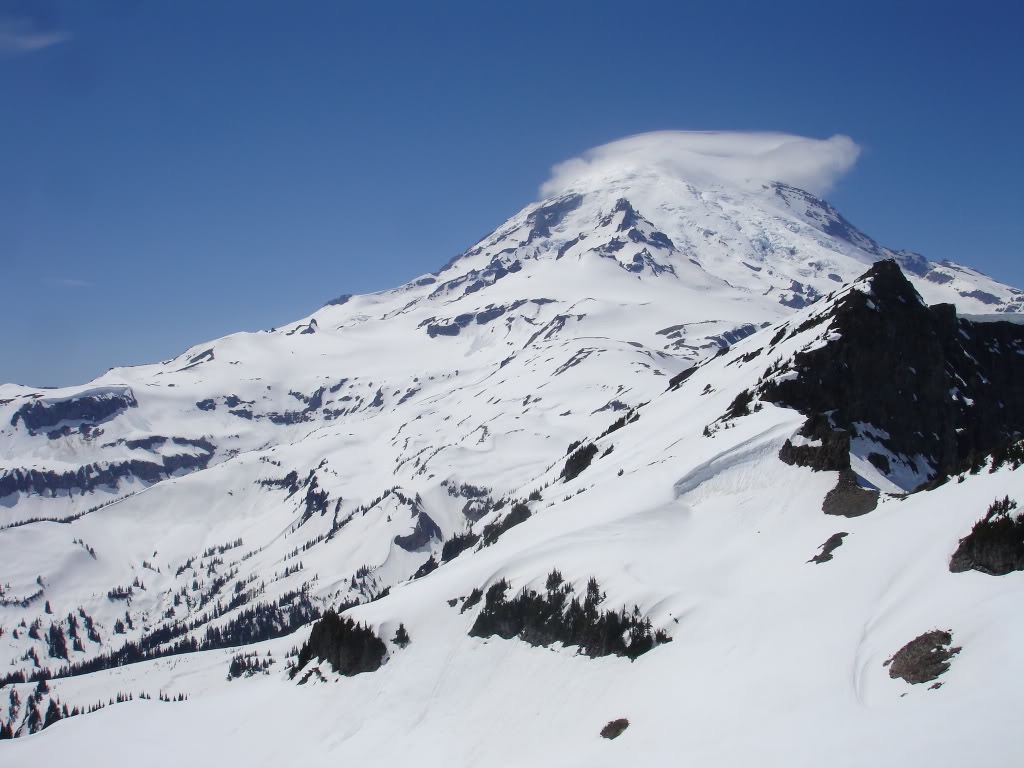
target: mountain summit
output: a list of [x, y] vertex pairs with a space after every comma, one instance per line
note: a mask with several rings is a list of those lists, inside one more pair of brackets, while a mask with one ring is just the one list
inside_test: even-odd
[[[759, 179], [800, 150], [824, 153], [800, 177], [827, 187], [827, 163], [853, 162], [841, 139], [823, 148], [754, 135], [757, 175], [707, 171], [717, 140], [686, 136], [687, 163], [667, 165], [642, 142], [593, 153], [555, 172], [547, 193], [440, 269], [392, 290], [338, 299], [283, 328], [211, 340], [154, 365], [114, 369], [86, 385], [55, 390], [0, 386], [0, 737], [47, 733], [0, 746], [25, 764], [113, 743], [133, 754], [171, 727], [191, 737], [162, 747], [157, 763], [210, 762], [225, 732], [232, 733], [231, 759], [263, 765], [355, 759], [385, 766], [416, 759], [431, 765], [619, 765], [627, 753], [713, 765], [802, 764], [826, 749], [851, 764], [973, 756], [981, 701], [996, 758], [1014, 754], [1014, 621], [1022, 481], [1024, 327], [1007, 321], [1024, 312], [1024, 294], [963, 266], [885, 249], [788, 175]], [[103, 715], [71, 716], [114, 703]]]

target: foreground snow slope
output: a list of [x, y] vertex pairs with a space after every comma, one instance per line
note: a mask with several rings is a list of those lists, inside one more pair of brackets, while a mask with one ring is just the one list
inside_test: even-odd
[[[616, 765], [627, 759], [687, 761], [705, 765], [787, 765], [816, 763], [826, 751], [838, 765], [896, 764], [910, 760], [949, 766], [977, 756], [979, 721], [985, 721], [985, 764], [1012, 764], [1020, 657], [1013, 652], [1021, 628], [1014, 618], [1023, 586], [1020, 575], [950, 574], [948, 557], [994, 497], [1024, 494], [1024, 474], [1006, 467], [906, 497], [883, 496], [876, 511], [856, 519], [822, 516], [819, 504], [836, 476], [781, 464], [776, 452], [802, 421], [796, 413], [769, 405], [704, 438], [702, 416], [726, 407], [745, 377], [725, 375], [726, 357], [699, 370], [680, 390], [655, 399], [636, 422], [609, 436], [617, 447], [570, 483], [550, 486], [532, 518], [480, 552], [463, 556], [378, 601], [349, 611], [389, 638], [401, 620], [413, 639], [375, 673], [346, 678], [297, 686], [280, 673], [224, 682], [230, 650], [179, 656], [50, 684], [64, 700], [87, 703], [110, 690], [192, 692], [184, 703], [134, 702], [57, 724], [41, 734], [2, 747], [12, 760], [56, 760], [72, 749], [108, 762], [111, 733], [121, 754], [145, 754], [156, 766], [235, 759], [263, 766], [298, 759], [322, 766], [347, 757], [385, 766], [414, 758], [426, 765]], [[556, 566], [580, 591], [587, 576], [597, 575], [611, 606], [636, 604], [674, 639], [636, 660], [584, 658], [565, 648], [534, 648], [517, 640], [468, 638], [474, 614], [446, 603], [504, 576], [517, 588], [539, 583]], [[951, 629], [961, 650], [938, 690], [890, 679], [883, 663], [908, 640], [932, 628]], [[839, 529], [850, 534], [829, 563], [806, 562]], [[616, 717], [628, 717], [631, 727], [614, 743], [598, 738], [598, 729]], [[300, 634], [256, 647], [279, 659]], [[722, 387], [698, 410], [699, 393], [710, 381]], [[749, 351], [753, 338], [734, 347], [734, 356]], [[188, 733], [188, 739], [167, 739], [167, 733]]]
[[[848, 453], [858, 484], [881, 491], [873, 511], [852, 519], [823, 515], [823, 503], [842, 473], [789, 465], [778, 458], [785, 444], [815, 444], [802, 432], [807, 415], [758, 396], [767, 383], [795, 376], [797, 354], [841, 341], [831, 315], [853, 291], [872, 297], [871, 279], [851, 283], [879, 258], [894, 257], [927, 303], [949, 301], [968, 314], [1016, 315], [1023, 295], [966, 268], [882, 249], [816, 197], [786, 185], [698, 187], [667, 175], [616, 175], [529, 206], [442, 270], [389, 292], [343, 299], [284, 329], [217, 339], [157, 365], [113, 370], [84, 387], [48, 391], [5, 384], [0, 395], [0, 642], [0, 723], [25, 736], [51, 700], [82, 709], [127, 693], [153, 696], [58, 722], [37, 735], [0, 745], [4, 759], [53, 761], [71, 752], [108, 762], [111, 746], [159, 765], [245, 759], [255, 765], [359, 759], [383, 766], [416, 759], [427, 765], [613, 765], [632, 758], [713, 764], [809, 765], [825, 751], [840, 765], [905, 763], [911, 755], [945, 765], [976, 756], [979, 722], [989, 731], [983, 755], [995, 765], [1012, 760], [1018, 626], [1010, 606], [1021, 598], [1021, 574], [950, 573], [949, 557], [995, 498], [1024, 496], [1024, 475], [1007, 465], [905, 496], [937, 473], [927, 460], [886, 451], [879, 427], [863, 424]], [[500, 580], [542, 591], [553, 567], [582, 595], [592, 575], [605, 593], [602, 608], [636, 610], [673, 639], [638, 658], [586, 658], [571, 648], [467, 635], [482, 606], [463, 609], [465, 597]], [[301, 686], [289, 681], [285, 666], [309, 633], [309, 613], [356, 602], [346, 613], [389, 641], [386, 663], [376, 672], [338, 679], [325, 663]], [[937, 690], [891, 678], [883, 663], [913, 638], [933, 629], [951, 630], [959, 652]], [[516, 501], [528, 504], [529, 519], [414, 580], [455, 536], [505, 521]], [[104, 663], [130, 643], [162, 654], [185, 640], [211, 648], [126, 664]], [[272, 661], [267, 674], [227, 681], [229, 663], [241, 651]], [[590, 467], [565, 481], [567, 446], [581, 440], [597, 446]], [[269, 604], [274, 626], [240, 649], [233, 642]], [[87, 663], [107, 669], [53, 679], [45, 693], [30, 679]], [[808, 562], [831, 535], [848, 533], [829, 562]], [[602, 725], [621, 716], [632, 724], [615, 742], [598, 737]], [[401, 622], [413, 639], [404, 650], [390, 641]]]

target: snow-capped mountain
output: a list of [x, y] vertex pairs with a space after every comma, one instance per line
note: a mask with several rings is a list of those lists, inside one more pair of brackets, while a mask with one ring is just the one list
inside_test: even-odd
[[[100, 750], [115, 732], [140, 750], [157, 734], [186, 728], [205, 752], [164, 744], [154, 761], [214, 763], [218, 734], [231, 730], [231, 760], [333, 762], [350, 757], [385, 766], [410, 759], [457, 765], [609, 765], [637, 755], [705, 764], [806, 764], [826, 746], [841, 764], [969, 754], [983, 700], [993, 756], [1012, 754], [1014, 601], [1021, 595], [1020, 574], [994, 576], [990, 548], [960, 544], [994, 500], [1024, 492], [1014, 435], [1024, 429], [1024, 327], [990, 320], [1024, 316], [1024, 294], [964, 266], [882, 248], [817, 196], [782, 182], [693, 182], [654, 167], [586, 175], [523, 210], [441, 269], [390, 291], [340, 298], [287, 327], [208, 341], [157, 365], [113, 369], [83, 387], [48, 390], [0, 386], [0, 639], [0, 724], [22, 736], [54, 719], [132, 694], [187, 702], [135, 702], [57, 724], [42, 735], [1, 745], [14, 759], [46, 761], [71, 748]], [[339, 635], [359, 644], [358, 663], [324, 652]], [[917, 657], [952, 666], [930, 689], [910, 682], [933, 681]], [[630, 727], [612, 744], [597, 732], [619, 717]], [[313, 632], [310, 622], [330, 609], [343, 619]], [[269, 728], [288, 735], [269, 747], [259, 736]], [[581, 619], [562, 622], [576, 596]]]

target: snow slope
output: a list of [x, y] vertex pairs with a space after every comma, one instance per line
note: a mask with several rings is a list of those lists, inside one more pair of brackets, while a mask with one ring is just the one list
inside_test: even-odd
[[[124, 693], [153, 696], [61, 721], [36, 735], [0, 744], [4, 760], [53, 762], [75, 750], [87, 762], [110, 761], [110, 745], [159, 765], [247, 760], [255, 765], [359, 759], [381, 766], [416, 759], [427, 765], [610, 765], [633, 759], [715, 764], [805, 765], [827, 757], [840, 765], [976, 760], [978, 728], [985, 728], [985, 763], [1012, 762], [1018, 626], [1009, 607], [1021, 595], [1021, 574], [950, 573], [949, 556], [995, 498], [1024, 495], [1024, 475], [1006, 466], [905, 496], [923, 477], [885, 477], [854, 450], [853, 469], [882, 491], [876, 510], [851, 520], [821, 513], [838, 473], [787, 465], [778, 456], [787, 440], [799, 442], [804, 415], [762, 400], [748, 415], [728, 416], [738, 396], [790, 371], [772, 364], [833, 341], [828, 324], [810, 325], [850, 292], [871, 289], [852, 282], [878, 259], [895, 257], [927, 303], [950, 302], [969, 315], [1018, 313], [1023, 294], [971, 270], [881, 248], [817, 197], [784, 184], [695, 186], [670, 175], [630, 169], [529, 206], [439, 271], [391, 291], [339, 300], [284, 328], [208, 341], [160, 364], [113, 370], [84, 387], [55, 390], [0, 386], [0, 552], [0, 672], [27, 675], [97, 658], [165, 631], [199, 640], [261, 602], [326, 608], [359, 600], [347, 613], [390, 641], [401, 622], [413, 638], [376, 672], [340, 679], [325, 665], [301, 687], [284, 670], [309, 627], [241, 649], [273, 660], [269, 674], [226, 680], [234, 647], [180, 654], [51, 681], [37, 699], [85, 708]], [[539, 590], [554, 567], [582, 594], [591, 575], [605, 592], [604, 608], [637, 610], [673, 639], [638, 658], [585, 658], [574, 648], [468, 636], [480, 606], [461, 612], [463, 598], [502, 579]], [[951, 629], [959, 652], [937, 690], [891, 678], [883, 664], [907, 642], [931, 629]], [[533, 513], [490, 546], [472, 548], [419, 579], [410, 578], [455, 536], [502, 520], [517, 499]], [[25, 734], [35, 682], [9, 683], [0, 697], [0, 721]], [[591, 466], [564, 481], [567, 446], [581, 439], [598, 446]], [[807, 562], [838, 531], [849, 534], [827, 563]], [[599, 738], [601, 726], [620, 716], [631, 724], [615, 742]], [[67, 636], [67, 659], [52, 656], [51, 624]], [[80, 651], [72, 647], [70, 615], [77, 618]], [[693, 367], [678, 388], [668, 380]]]

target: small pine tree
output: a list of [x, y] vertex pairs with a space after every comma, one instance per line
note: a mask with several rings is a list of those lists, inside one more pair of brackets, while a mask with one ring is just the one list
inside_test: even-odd
[[43, 719], [39, 712], [38, 708], [35, 701], [33, 701], [28, 709], [28, 714], [25, 723], [25, 727], [28, 733], [34, 733], [39, 730], [42, 725]]
[[68, 659], [68, 652], [66, 640], [63, 630], [58, 624], [51, 624], [48, 634], [48, 651], [50, 657], [57, 658]]
[[410, 637], [403, 623], [400, 624], [392, 641], [401, 648], [405, 648], [411, 641]]
[[51, 696], [42, 727], [44, 729], [57, 722], [62, 719], [62, 713], [56, 700]]

